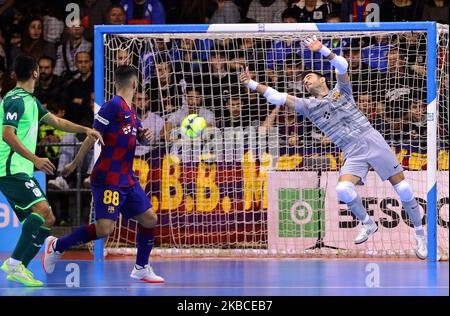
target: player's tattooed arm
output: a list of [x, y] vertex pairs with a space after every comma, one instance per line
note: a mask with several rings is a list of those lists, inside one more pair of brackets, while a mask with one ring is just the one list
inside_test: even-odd
[[64, 168], [61, 172], [60, 176], [66, 177], [72, 173], [76, 168], [78, 165], [84, 158], [87, 153], [93, 146], [96, 141], [96, 140], [93, 136], [88, 135], [83, 142], [80, 148], [73, 161], [68, 164]]

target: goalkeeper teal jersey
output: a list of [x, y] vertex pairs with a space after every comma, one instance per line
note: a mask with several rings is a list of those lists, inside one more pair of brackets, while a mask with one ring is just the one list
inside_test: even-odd
[[47, 110], [43, 108], [42, 104], [33, 95], [21, 88], [15, 88], [8, 92], [0, 104], [0, 122], [1, 126], [0, 131], [0, 177], [20, 173], [25, 173], [32, 177], [34, 169], [33, 163], [12, 150], [8, 144], [3, 141], [3, 126], [13, 126], [16, 130], [16, 134], [20, 142], [31, 152], [35, 153], [37, 141], [39, 122], [48, 114]]

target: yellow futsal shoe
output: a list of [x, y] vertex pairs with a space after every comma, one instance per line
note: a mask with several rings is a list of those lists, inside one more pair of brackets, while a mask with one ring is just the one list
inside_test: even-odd
[[[7, 274], [11, 274], [16, 266], [12, 265], [9, 264], [9, 259], [7, 259], [2, 265], [0, 268], [3, 271]], [[29, 270], [22, 264], [19, 265], [22, 266], [23, 271], [32, 278], [34, 278], [34, 274]]]
[[44, 282], [34, 279], [33, 273], [26, 268], [25, 268], [22, 264], [17, 267], [8, 275], [7, 280], [20, 283], [28, 287], [42, 287]]

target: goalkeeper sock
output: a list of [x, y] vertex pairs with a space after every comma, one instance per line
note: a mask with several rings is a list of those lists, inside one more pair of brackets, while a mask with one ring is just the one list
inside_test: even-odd
[[38, 231], [37, 235], [35, 237], [32, 242], [26, 250], [23, 257], [22, 263], [26, 268], [39, 251], [46, 238], [50, 235], [50, 228], [42, 226], [41, 226]]
[[423, 236], [425, 235], [422, 223], [419, 207], [419, 205], [415, 197], [411, 200], [406, 202], [402, 201], [403, 206], [405, 209], [408, 215], [414, 226], [415, 231], [417, 236]]
[[154, 243], [154, 228], [146, 228], [138, 224], [137, 235], [136, 234], [137, 248], [136, 265], [142, 267], [148, 264], [150, 254], [152, 250]]
[[11, 258], [22, 261], [25, 253], [27, 249], [31, 244], [34, 238], [33, 236], [36, 236], [38, 232], [40, 227], [44, 224], [45, 221], [43, 217], [36, 213], [32, 213], [24, 220], [22, 228], [22, 232], [15, 248], [13, 252]]
[[363, 205], [361, 197], [358, 194], [357, 197], [347, 204], [347, 205], [352, 212], [356, 217], [358, 219], [364, 223], [362, 224], [368, 225], [373, 224], [373, 221], [367, 213], [366, 209]]
[[74, 231], [70, 234], [64, 237], [57, 240], [55, 245], [54, 250], [61, 253], [66, 250], [75, 245], [87, 243], [87, 242], [98, 239], [96, 232], [95, 224], [91, 224], [89, 225], [84, 225], [79, 227]]

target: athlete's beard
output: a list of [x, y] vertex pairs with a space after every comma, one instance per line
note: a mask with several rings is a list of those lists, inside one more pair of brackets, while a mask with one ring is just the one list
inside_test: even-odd
[[325, 96], [326, 95], [327, 95], [329, 90], [322, 85], [318, 85], [315, 87], [311, 87], [309, 93], [316, 98]]

